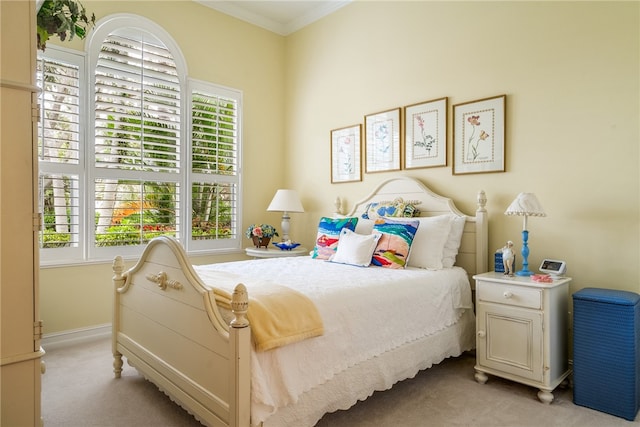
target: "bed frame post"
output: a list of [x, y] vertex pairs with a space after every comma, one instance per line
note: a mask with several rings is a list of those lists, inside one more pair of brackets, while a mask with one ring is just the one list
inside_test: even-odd
[[486, 206], [487, 200], [486, 193], [482, 190], [480, 190], [477, 195], [476, 224], [476, 269], [475, 274], [483, 273], [488, 271], [489, 258], [488, 255], [488, 222]]
[[121, 289], [125, 282], [125, 278], [122, 273], [124, 269], [124, 262], [121, 256], [116, 256], [112, 264], [112, 268], [114, 275], [112, 279], [114, 287], [113, 291], [114, 293], [112, 328], [112, 353], [114, 358], [113, 365], [115, 378], [120, 378], [123, 364], [122, 355], [117, 349], [117, 334], [119, 330], [120, 314], [119, 289]]
[[250, 423], [250, 378], [251, 334], [248, 320], [246, 316], [249, 304], [247, 289], [243, 284], [239, 284], [235, 287], [232, 297], [231, 308], [235, 317], [230, 323], [229, 333], [231, 353], [231, 374], [230, 383], [232, 387], [230, 399], [230, 427], [249, 427]]

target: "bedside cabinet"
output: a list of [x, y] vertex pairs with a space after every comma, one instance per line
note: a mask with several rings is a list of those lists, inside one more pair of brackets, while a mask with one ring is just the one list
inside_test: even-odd
[[535, 283], [530, 277], [506, 276], [502, 273], [490, 272], [473, 276], [476, 282], [476, 354], [475, 379], [480, 383], [486, 383], [489, 374], [539, 388], [538, 397], [540, 401], [547, 404], [553, 401], [553, 391], [569, 374], [567, 347], [568, 333], [568, 303], [570, 278], [557, 278], [551, 283]]

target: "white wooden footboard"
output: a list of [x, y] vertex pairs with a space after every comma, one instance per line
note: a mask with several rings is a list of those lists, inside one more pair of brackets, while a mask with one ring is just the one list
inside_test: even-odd
[[123, 365], [122, 356], [144, 376], [204, 424], [212, 426], [246, 427], [250, 425], [250, 327], [245, 315], [248, 305], [246, 288], [241, 284], [236, 287], [232, 305], [235, 318], [229, 327], [223, 320], [211, 292], [202, 283], [193, 270], [180, 244], [170, 237], [159, 237], [150, 242], [137, 264], [125, 273], [122, 257], [116, 257], [113, 264], [114, 277], [113, 349], [115, 377], [120, 377]]

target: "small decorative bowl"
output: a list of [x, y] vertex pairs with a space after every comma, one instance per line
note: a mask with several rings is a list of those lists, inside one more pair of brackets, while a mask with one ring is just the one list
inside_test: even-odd
[[299, 244], [301, 243], [291, 243], [289, 244], [285, 242], [274, 242], [273, 244], [282, 250], [291, 250], [301, 245]]

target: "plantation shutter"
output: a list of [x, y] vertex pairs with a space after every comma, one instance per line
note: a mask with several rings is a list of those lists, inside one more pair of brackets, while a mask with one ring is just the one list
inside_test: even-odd
[[180, 85], [175, 64], [169, 51], [159, 42], [152, 40], [140, 40], [112, 35], [103, 44], [96, 69], [95, 140], [95, 167], [128, 170], [165, 172], [178, 173], [180, 159], [179, 141], [180, 131]]
[[239, 157], [238, 153], [239, 121], [238, 117], [239, 97], [237, 93], [213, 86], [191, 90], [191, 111], [192, 215], [192, 240], [238, 239], [236, 220], [238, 213], [239, 173], [238, 167]]
[[41, 119], [38, 124], [39, 200], [44, 226], [40, 234], [40, 260], [43, 265], [112, 259], [114, 255], [137, 256], [148, 241], [159, 235], [173, 236], [181, 242], [189, 254], [237, 251], [242, 247], [241, 219], [242, 205], [241, 165], [242, 91], [188, 78], [186, 65], [174, 40], [153, 22], [128, 16], [112, 16], [95, 29], [85, 54], [53, 46], [37, 54], [37, 84], [43, 89], [39, 100]]
[[178, 237], [181, 164], [180, 124], [181, 119], [180, 81], [172, 54], [159, 40], [145, 33], [116, 32], [104, 39], [95, 70], [95, 104], [94, 185], [96, 221], [95, 234], [95, 246], [113, 246], [142, 245], [158, 235], [170, 235]]
[[39, 234], [39, 245], [42, 249], [79, 247], [79, 227], [80, 183], [81, 166], [80, 161], [80, 145], [81, 141], [80, 122], [80, 66], [70, 61], [48, 58], [38, 58], [36, 69], [37, 84], [42, 90], [39, 95], [40, 117], [38, 125], [39, 193], [40, 210], [43, 214], [43, 226]]
[[237, 101], [197, 91], [192, 91], [192, 169], [193, 173], [228, 175], [237, 175], [237, 136], [238, 132], [237, 113]]

